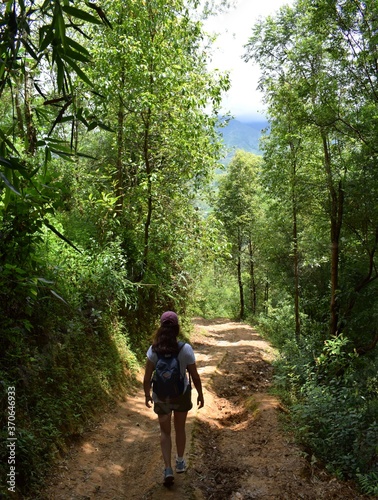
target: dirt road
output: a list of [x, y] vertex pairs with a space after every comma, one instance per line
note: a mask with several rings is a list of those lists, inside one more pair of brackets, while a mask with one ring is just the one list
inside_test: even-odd
[[[198, 411], [194, 409], [189, 413], [187, 456], [189, 468], [185, 474], [176, 475], [175, 484], [169, 489], [162, 487], [162, 463], [159, 442], [159, 428], [155, 413], [145, 407], [142, 386], [136, 394], [117, 404], [111, 413], [105, 415], [101, 425], [86, 435], [59, 466], [45, 491], [40, 496], [41, 500], [96, 500], [147, 499], [208, 500], [267, 499], [276, 500], [365, 499], [370, 498], [359, 494], [349, 485], [338, 481], [321, 470], [311, 467], [289, 435], [284, 433], [278, 421], [278, 416], [282, 409], [279, 402], [267, 392], [271, 381], [273, 350], [251, 327], [226, 320], [207, 321], [196, 319], [194, 333], [191, 340], [195, 350], [199, 369], [205, 388], [205, 407]], [[197, 394], [193, 389], [193, 402]]]

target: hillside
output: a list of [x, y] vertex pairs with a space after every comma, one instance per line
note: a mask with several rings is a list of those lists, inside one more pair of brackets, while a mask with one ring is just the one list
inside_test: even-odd
[[224, 142], [226, 146], [230, 151], [226, 158], [225, 162], [228, 163], [236, 149], [241, 149], [258, 155], [262, 154], [259, 148], [259, 142], [263, 129], [267, 128], [268, 124], [267, 122], [255, 122], [245, 123], [234, 119], [230, 121], [226, 127], [218, 129], [223, 137]]

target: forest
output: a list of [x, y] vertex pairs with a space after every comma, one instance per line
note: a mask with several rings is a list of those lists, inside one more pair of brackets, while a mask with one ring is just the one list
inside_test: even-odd
[[228, 153], [220, 135], [222, 97], [230, 85], [229, 74], [207, 69], [214, 35], [205, 31], [204, 19], [227, 7], [227, 1], [169, 0], [103, 0], [99, 3], [76, 0], [3, 0], [0, 6], [0, 266], [1, 494], [34, 495], [51, 466], [113, 400], [131, 389], [162, 310], [173, 309], [181, 316], [185, 334], [189, 335], [191, 317], [228, 317], [253, 324], [278, 350], [274, 389], [289, 410], [289, 420], [298, 441], [339, 478], [355, 480], [364, 494], [378, 495], [378, 279], [377, 257], [378, 235], [378, 4], [373, 0], [299, 0], [253, 25], [243, 50], [246, 64], [257, 63], [261, 71], [259, 87], [264, 96], [269, 124], [261, 140], [261, 156], [238, 149], [221, 173], [222, 161]]

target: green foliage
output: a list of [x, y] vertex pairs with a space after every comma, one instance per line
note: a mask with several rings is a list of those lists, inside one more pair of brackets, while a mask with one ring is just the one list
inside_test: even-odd
[[289, 341], [294, 340], [293, 336], [294, 326], [294, 316], [293, 305], [287, 300], [283, 299], [276, 304], [276, 307], [270, 307], [268, 315], [262, 313], [259, 317], [259, 324], [262, 330], [270, 339], [275, 347], [282, 349], [285, 344]]
[[210, 319], [220, 317], [237, 318], [239, 310], [239, 304], [238, 291], [235, 280], [233, 275], [215, 264], [209, 264], [202, 267], [202, 271], [198, 278], [199, 282], [196, 287], [191, 310], [192, 314], [201, 316]]
[[275, 382], [293, 408], [293, 418], [302, 441], [341, 476], [359, 478], [362, 489], [375, 493], [378, 393], [376, 352], [377, 314], [377, 133], [375, 77], [377, 58], [375, 31], [377, 6], [370, 0], [358, 11], [358, 2], [347, 0], [330, 9], [327, 1], [302, 0], [256, 26], [247, 50], [263, 67], [261, 87], [266, 93], [271, 132], [261, 144], [265, 159], [240, 151], [234, 156], [221, 183], [216, 210], [204, 218], [197, 208], [198, 192], [209, 180], [223, 152], [216, 126], [222, 92], [229, 88], [228, 76], [206, 71], [207, 40], [201, 23], [191, 13], [198, 3], [181, 0], [105, 1], [100, 7], [92, 3], [53, 0], [30, 7], [23, 2], [4, 1], [0, 7], [0, 94], [3, 113], [0, 119], [0, 321], [3, 348], [0, 361], [1, 384], [16, 386], [19, 436], [19, 488], [22, 495], [32, 490], [49, 462], [65, 450], [69, 438], [82, 432], [96, 412], [128, 387], [138, 360], [142, 360], [157, 320], [163, 309], [208, 316], [251, 316], [280, 350]]
[[365, 493], [374, 491], [373, 479], [377, 470], [377, 413], [378, 397], [376, 373], [377, 358], [373, 355], [368, 358], [359, 357], [353, 348], [353, 342], [345, 335], [326, 340], [326, 329], [320, 324], [314, 323], [307, 317], [301, 315], [302, 333], [300, 343], [295, 339], [293, 306], [288, 301], [283, 301], [274, 308], [270, 306], [268, 315], [260, 315], [259, 326], [263, 332], [279, 350], [280, 355], [275, 364], [275, 389], [287, 406], [291, 408], [290, 421], [297, 437], [313, 460], [321, 460], [334, 473], [343, 478], [358, 478]]
[[327, 463], [330, 469], [344, 478], [355, 477], [357, 472], [369, 473], [374, 471], [377, 454], [376, 444], [378, 437], [378, 429], [376, 418], [371, 412], [372, 403], [377, 407], [377, 401], [368, 403], [363, 393], [363, 387], [358, 387], [351, 373], [340, 378], [334, 378], [327, 384], [317, 385], [309, 372], [310, 380], [303, 386], [300, 404], [293, 407], [293, 417], [300, 437], [303, 443], [307, 445], [318, 458]]
[[373, 473], [365, 474], [357, 474], [357, 477], [362, 490], [364, 494], [378, 496], [378, 472]]
[[[264, 272], [258, 267], [259, 251], [258, 241], [261, 229], [260, 185], [258, 179], [262, 163], [260, 157], [240, 150], [235, 153], [228, 166], [227, 173], [220, 179], [219, 192], [215, 213], [217, 218], [222, 224], [224, 232], [229, 242], [232, 259], [234, 263], [234, 271], [239, 289], [239, 305], [240, 309], [238, 317], [242, 319], [246, 317], [247, 311], [251, 314], [256, 314], [257, 306], [257, 283]], [[249, 283], [245, 286], [250, 289], [250, 294], [245, 294], [244, 283]], [[248, 306], [245, 305], [245, 295], [248, 296]]]
[[279, 393], [281, 398], [290, 406], [300, 400], [300, 390], [303, 384], [307, 381], [309, 372], [315, 365], [314, 357], [316, 353], [321, 351], [323, 342], [324, 333], [324, 329], [321, 324], [317, 324], [304, 315], [301, 315], [302, 335], [299, 344], [295, 336], [295, 321], [293, 304], [288, 300], [281, 300], [274, 307], [270, 305], [268, 314], [260, 314], [257, 319], [258, 328], [264, 336], [266, 336], [279, 351], [279, 356], [275, 364], [275, 390]]
[[[0, 378], [4, 385], [16, 386], [18, 447], [17, 460], [17, 487], [20, 495], [30, 494], [73, 437], [81, 434], [102, 408], [128, 389], [139, 361], [145, 358], [145, 352], [160, 313], [169, 307], [183, 316], [187, 310], [199, 270], [200, 252], [211, 252], [210, 245], [221, 246], [214, 236], [203, 237], [205, 224], [195, 207], [199, 189], [208, 182], [223, 149], [215, 128], [222, 92], [228, 88], [228, 76], [206, 71], [205, 33], [190, 7], [198, 4], [179, 0], [157, 0], [153, 2], [103, 2], [101, 6], [83, 1], [56, 0], [34, 4], [5, 1], [0, 6], [0, 94], [3, 113], [0, 118], [0, 327], [2, 335]], [[1, 450], [1, 475], [5, 478], [6, 450]], [[6, 401], [1, 398], [2, 429]]]
[[[1, 364], [7, 370], [1, 374], [4, 386], [16, 385], [17, 441], [17, 488], [25, 493], [30, 492], [38, 485], [42, 484], [46, 468], [67, 449], [70, 439], [81, 434], [98, 413], [99, 408], [104, 408], [120, 391], [130, 386], [130, 369], [133, 363], [133, 357], [127, 346], [124, 334], [110, 317], [103, 317], [101, 323], [96, 325], [96, 330], [88, 323], [83, 323], [77, 315], [67, 324], [63, 324], [64, 318], [60, 318], [60, 328], [55, 324], [54, 339], [48, 338], [49, 332], [31, 332], [29, 337], [13, 335], [13, 342]], [[6, 450], [2, 449], [2, 464], [6, 464]], [[3, 400], [2, 415], [6, 414]], [[32, 318], [38, 320], [41, 324], [42, 318]], [[7, 473], [4, 467], [2, 474]]]
[[[27, 197], [28, 188], [33, 186], [32, 179], [41, 168], [34, 168], [32, 158], [41, 149], [46, 157], [40, 164], [45, 168], [54, 154], [69, 159], [73, 156], [73, 137], [68, 141], [52, 135], [58, 124], [69, 122], [81, 121], [88, 128], [90, 124], [86, 121], [84, 106], [78, 104], [77, 79], [92, 87], [92, 83], [80, 65], [90, 62], [90, 54], [78, 40], [87, 37], [82, 27], [77, 24], [78, 18], [89, 24], [106, 24], [106, 16], [100, 7], [96, 7], [97, 13], [95, 17], [87, 10], [88, 6], [85, 2], [63, 2], [57, 0], [53, 2], [44, 2], [32, 8], [23, 2], [4, 1], [0, 8], [1, 41], [0, 46], [0, 97], [10, 98], [13, 114], [17, 119], [9, 126], [6, 115], [0, 119], [0, 177], [6, 192], [5, 207], [9, 203], [11, 196]], [[52, 89], [48, 82], [48, 78], [39, 78], [41, 73], [50, 70], [55, 72], [53, 79], [57, 89]], [[33, 201], [37, 206], [42, 200], [39, 192]], [[34, 115], [44, 120], [44, 124], [38, 123]], [[35, 103], [32, 112], [32, 99]], [[21, 92], [22, 85], [24, 93], [22, 97]], [[80, 154], [76, 149], [75, 154]]]
[[[280, 356], [275, 364], [275, 389], [291, 410], [290, 420], [298, 438], [312, 456], [326, 464], [331, 471], [343, 478], [360, 478], [361, 485], [367, 493], [377, 467], [377, 448], [378, 430], [377, 421], [378, 395], [375, 371], [377, 360], [360, 358], [353, 350], [351, 340], [341, 336], [321, 342], [324, 335], [321, 330], [316, 331], [315, 325], [307, 324], [304, 330], [308, 332], [299, 345], [294, 338], [293, 327], [287, 319], [290, 314], [289, 308], [282, 308], [282, 314], [272, 314], [272, 323], [266, 316], [261, 324], [264, 331], [280, 349]], [[301, 319], [305, 326], [305, 318]]]
[[264, 91], [271, 129], [262, 142], [263, 160], [260, 177], [266, 198], [265, 223], [267, 244], [262, 245], [268, 265], [269, 297], [268, 309], [258, 320], [280, 351], [281, 356], [276, 367], [276, 385], [293, 409], [293, 423], [302, 441], [314, 455], [342, 477], [359, 477], [364, 491], [374, 492], [373, 481], [377, 472], [377, 397], [374, 371], [377, 365], [377, 214], [377, 181], [376, 118], [370, 113], [377, 106], [377, 93], [373, 82], [377, 57], [374, 30], [378, 6], [374, 1], [317, 2], [300, 0], [291, 6], [285, 6], [276, 15], [258, 22], [246, 47], [246, 60], [253, 59], [261, 66], [260, 89]]
[[319, 382], [328, 382], [339, 376], [340, 374], [344, 374], [353, 361], [358, 356], [352, 349], [352, 344], [350, 340], [340, 335], [340, 336], [329, 339], [324, 342], [323, 350], [320, 355], [316, 358], [317, 372], [317, 377]]
[[[7, 300], [1, 300], [2, 340], [5, 348], [1, 360], [1, 371], [4, 387], [15, 385], [17, 400], [17, 456], [18, 474], [17, 487], [24, 492], [32, 491], [43, 478], [43, 470], [64, 451], [71, 437], [81, 434], [100, 409], [128, 387], [137, 364], [135, 356], [130, 349], [126, 324], [118, 314], [121, 309], [134, 307], [136, 293], [125, 275], [125, 263], [116, 242], [106, 248], [78, 253], [50, 232], [37, 231], [35, 240], [30, 232], [32, 246], [16, 246], [23, 254], [12, 253], [15, 258], [21, 257], [22, 265], [31, 261], [36, 278], [32, 280], [25, 270], [9, 264], [3, 267], [3, 293], [7, 293]], [[15, 246], [18, 239], [4, 240], [3, 244], [9, 241]], [[7, 414], [2, 406], [3, 419]], [[26, 241], [21, 233], [20, 241]]]

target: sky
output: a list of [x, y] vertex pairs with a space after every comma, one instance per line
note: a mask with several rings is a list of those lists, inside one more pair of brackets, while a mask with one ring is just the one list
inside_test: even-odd
[[257, 89], [259, 74], [259, 68], [250, 60], [247, 64], [242, 58], [245, 51], [243, 47], [252, 33], [252, 27], [259, 18], [264, 18], [275, 13], [284, 5], [292, 5], [294, 0], [237, 0], [237, 6], [226, 13], [217, 16], [207, 21], [205, 26], [208, 31], [219, 33], [218, 38], [214, 46], [214, 53], [210, 65], [210, 69], [218, 69], [222, 71], [230, 70], [231, 88], [223, 98], [223, 112], [229, 112], [237, 119], [244, 122], [256, 121], [265, 119], [261, 93]]

